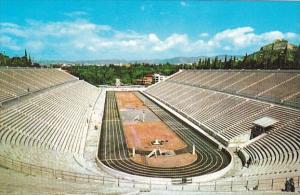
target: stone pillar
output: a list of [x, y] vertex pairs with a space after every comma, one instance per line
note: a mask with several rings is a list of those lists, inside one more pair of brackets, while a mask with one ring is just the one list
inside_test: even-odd
[[195, 145], [193, 143], [193, 150], [192, 154], [195, 155]]
[[134, 158], [135, 156], [135, 148], [134, 146], [132, 150], [133, 156]]

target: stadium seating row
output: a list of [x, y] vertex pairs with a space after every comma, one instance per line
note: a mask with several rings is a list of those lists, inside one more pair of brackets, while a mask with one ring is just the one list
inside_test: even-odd
[[186, 84], [208, 89], [230, 93], [240, 95], [244, 95], [248, 97], [252, 97], [260, 99], [264, 99], [268, 101], [275, 102], [288, 102], [300, 105], [300, 72], [270, 71], [262, 71], [231, 70], [227, 71], [221, 70], [204, 70], [200, 71], [194, 70], [184, 70], [178, 74], [170, 79], [168, 80], [171, 82]]
[[244, 172], [244, 175], [259, 175], [268, 173], [272, 174], [276, 173], [293, 172], [299, 172], [300, 154], [300, 137], [299, 133], [300, 125], [300, 118], [287, 124], [283, 127], [275, 131], [270, 132], [269, 135], [247, 146], [243, 149], [251, 158], [253, 162], [252, 165], [254, 166], [248, 171]]
[[75, 81], [49, 90], [45, 92], [9, 108], [1, 110], [0, 115], [0, 134], [1, 142], [8, 144], [18, 145], [33, 146], [51, 149], [58, 151], [68, 151], [76, 153], [82, 153], [84, 144], [84, 140], [91, 109], [94, 104], [99, 92], [96, 88], [82, 81]]
[[[252, 166], [246, 172], [240, 173], [248, 175], [271, 174], [280, 172], [295, 171], [299, 171], [299, 162], [300, 138], [299, 134], [300, 124], [300, 112], [299, 110], [249, 98], [232, 94], [220, 89], [235, 89], [234, 92], [252, 89], [259, 90], [254, 93], [257, 94], [262, 93], [262, 91], [268, 88], [268, 92], [263, 93], [277, 98], [290, 97], [297, 97], [290, 94], [295, 94], [295, 89], [299, 88], [300, 82], [298, 82], [299, 77], [299, 73], [272, 73], [261, 71], [257, 72], [245, 71], [184, 71], [146, 90], [147, 93], [160, 100], [191, 119], [198, 124], [217, 135], [226, 142], [228, 142], [238, 136], [251, 131], [254, 121], [265, 116], [271, 117], [279, 121], [266, 136], [251, 144], [242, 149], [244, 152], [248, 153], [253, 161]], [[293, 83], [291, 88], [286, 89], [285, 83]], [[262, 84], [264, 80], [269, 80], [266, 85]], [[231, 83], [224, 84], [225, 80]], [[275, 88], [283, 93], [276, 92]], [[270, 86], [272, 77], [274, 81]], [[215, 85], [220, 87], [214, 89]], [[261, 81], [257, 83], [253, 81]]]
[[[97, 171], [87, 163], [83, 155], [86, 139], [88, 125], [93, 107], [101, 91], [97, 88], [66, 73], [55, 69], [0, 69], [0, 82], [2, 82], [0, 88], [3, 91], [8, 91], [15, 96], [7, 97], [6, 101], [10, 102], [14, 97], [25, 95], [31, 93], [28, 99], [21, 99], [1, 108], [0, 109], [0, 152], [1, 158], [6, 158], [12, 161], [23, 163], [38, 167], [42, 167], [48, 169], [85, 174], [101, 175], [103, 173]], [[30, 88], [29, 92], [26, 88]]]
[[32, 194], [40, 195], [59, 194], [88, 194], [106, 194], [133, 194], [131, 195], [139, 194], [139, 190], [135, 188], [131, 185], [126, 186], [125, 184], [120, 187], [118, 187], [115, 183], [111, 182], [102, 183], [102, 180], [94, 181], [92, 179], [88, 182], [80, 182], [72, 180], [58, 179], [49, 178], [45, 176], [32, 176], [18, 172], [14, 172], [10, 170], [1, 167], [0, 170], [0, 194]]
[[72, 81], [78, 80], [78, 79], [69, 74], [59, 70], [55, 69], [33, 69], [19, 68], [15, 69], [11, 68], [7, 69], [2, 67], [0, 70], [0, 103], [14, 99], [24, 95], [44, 89], [60, 84]]
[[174, 83], [171, 82], [167, 81], [148, 89], [147, 92], [153, 96], [171, 105], [176, 109], [179, 110], [195, 120], [199, 123], [207, 127], [215, 133], [223, 136], [228, 141], [241, 134], [249, 131], [253, 127], [252, 122], [266, 115], [279, 120], [279, 124], [275, 125], [275, 129], [285, 124], [298, 118], [300, 114], [299, 110], [293, 109], [259, 101], [224, 93], [182, 84]]

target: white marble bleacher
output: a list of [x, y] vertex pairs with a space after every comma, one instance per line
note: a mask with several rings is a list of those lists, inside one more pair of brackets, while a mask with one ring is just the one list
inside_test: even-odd
[[[0, 109], [0, 155], [10, 160], [28, 164], [33, 166], [49, 168], [50, 169], [85, 174], [101, 175], [102, 173], [89, 168], [88, 164], [83, 156], [89, 120], [96, 100], [100, 93], [99, 89], [83, 81], [80, 81], [72, 76], [57, 70], [46, 69], [37, 71], [34, 69], [17, 70], [19, 75], [22, 71], [27, 73], [22, 73], [23, 77], [17, 77], [20, 81], [22, 78], [27, 79], [26, 74], [39, 76], [44, 77], [49, 76], [47, 80], [49, 85], [39, 85], [39, 89], [53, 85], [52, 88], [46, 89], [39, 93], [34, 93], [28, 98], [20, 100]], [[72, 79], [63, 84], [60, 82]], [[15, 69], [10, 72], [15, 72]]]
[[68, 82], [78, 80], [78, 79], [69, 74], [68, 74], [63, 71], [56, 69], [42, 69], [20, 68], [0, 68], [0, 103], [19, 97], [44, 89], [57, 85]]
[[252, 122], [265, 116], [269, 116], [279, 121], [263, 138], [256, 141], [243, 149], [247, 153], [253, 158], [254, 162], [249, 168], [241, 171], [238, 175], [253, 176], [272, 175], [276, 174], [291, 173], [295, 174], [299, 172], [300, 128], [300, 110], [267, 102], [253, 99], [241, 96], [236, 96], [233, 94], [238, 92], [253, 95], [270, 95], [270, 98], [274, 98], [281, 99], [285, 97], [298, 99], [299, 95], [296, 91], [300, 85], [298, 72], [262, 71], [206, 71], [187, 70], [175, 75], [171, 80], [167, 80], [146, 90], [146, 92], [191, 117], [201, 124], [203, 124], [216, 134], [229, 140], [250, 131], [253, 125]]
[[300, 87], [300, 72], [282, 71], [271, 71], [255, 70], [251, 71], [247, 70], [190, 70], [183, 70], [178, 74], [173, 77], [168, 81], [177, 83], [181, 83], [200, 87], [210, 89], [232, 93], [240, 95], [245, 95], [253, 97], [260, 97], [269, 99], [271, 101], [276, 101], [293, 100], [295, 96], [299, 95]]
[[269, 132], [269, 135], [257, 141], [250, 145], [249, 145], [242, 149], [249, 154], [253, 160], [253, 164], [250, 166], [253, 166], [255, 170], [250, 171], [246, 174], [250, 175], [269, 174], [288, 172], [299, 172], [300, 154], [300, 136], [299, 132], [300, 126], [300, 119], [298, 118], [292, 122], [274, 131]]
[[92, 179], [84, 182], [77, 178], [77, 180], [67, 180], [60, 178], [55, 179], [43, 176], [33, 176], [17, 172], [4, 168], [0, 168], [0, 194], [10, 195], [21, 194], [39, 195], [68, 194], [129, 194], [134, 195], [139, 194], [139, 190], [130, 186], [126, 186], [122, 185], [119, 188], [115, 182], [107, 182], [106, 181], [104, 185], [101, 180], [96, 181]]
[[20, 144], [32, 146], [48, 147], [55, 150], [76, 152], [78, 153], [83, 150], [81, 142], [82, 136], [85, 135], [85, 130], [88, 122], [89, 114], [98, 92], [97, 89], [89, 89], [90, 86], [80, 80], [54, 89], [52, 89], [42, 94], [36, 96], [23, 103], [1, 111], [0, 115], [1, 115], [0, 125], [3, 130], [0, 133], [2, 140], [0, 141], [10, 144]]

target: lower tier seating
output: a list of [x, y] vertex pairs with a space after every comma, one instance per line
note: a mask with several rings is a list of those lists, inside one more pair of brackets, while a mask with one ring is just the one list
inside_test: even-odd
[[68, 151], [76, 153], [82, 153], [88, 124], [92, 108], [99, 93], [98, 89], [83, 81], [75, 81], [77, 82], [68, 83], [49, 90], [36, 96], [15, 105], [6, 109], [1, 109], [0, 116], [0, 141], [7, 144], [46, 148], [58, 151]]

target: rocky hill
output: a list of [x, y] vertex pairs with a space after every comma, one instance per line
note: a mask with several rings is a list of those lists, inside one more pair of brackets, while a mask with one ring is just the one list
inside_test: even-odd
[[295, 68], [299, 69], [300, 61], [300, 46], [297, 46], [293, 44], [289, 44], [287, 40], [280, 39], [275, 41], [274, 42], [261, 47], [260, 50], [244, 57], [245, 60], [248, 61], [248, 64], [251, 65], [259, 66], [259, 68], [272, 69], [276, 68], [285, 69], [295, 69]]

